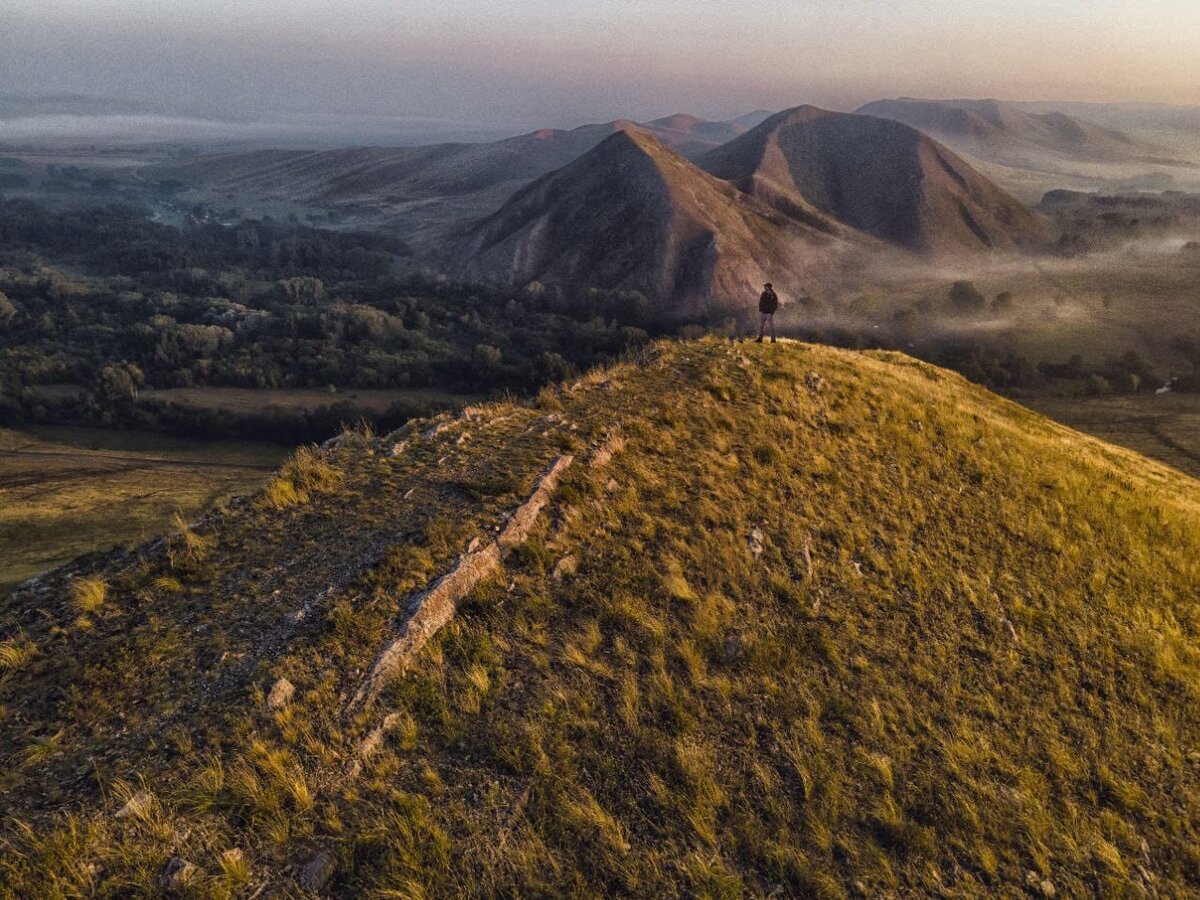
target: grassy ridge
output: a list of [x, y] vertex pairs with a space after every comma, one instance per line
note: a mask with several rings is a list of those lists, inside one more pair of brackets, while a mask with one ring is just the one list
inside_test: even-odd
[[[369, 435], [349, 438], [332, 454], [303, 454], [258, 501], [98, 575], [105, 586], [54, 584], [3, 609], [0, 746], [13, 747], [2, 783], [6, 823], [0, 881], [14, 893], [149, 892], [172, 855], [201, 866], [188, 889], [212, 896], [295, 890], [309, 860], [329, 861], [328, 893], [351, 896], [631, 894], [657, 896], [1040, 893], [1189, 893], [1200, 887], [1200, 652], [1200, 485], [1174, 471], [1053, 424], [944, 372], [895, 354], [859, 354], [799, 345], [751, 346], [707, 342], [658, 345], [643, 364], [614, 367], [527, 407], [487, 406], [434, 432], [407, 431], [408, 447], [391, 459]], [[409, 597], [522, 499], [548, 461], [566, 450], [578, 455], [540, 532], [459, 605], [459, 613], [372, 709], [347, 712], [347, 702]], [[616, 430], [626, 446], [602, 471], [585, 464], [590, 449]], [[263, 699], [280, 676], [297, 686], [295, 701], [271, 711]], [[355, 769], [362, 739], [380, 727], [376, 752]], [[133, 815], [112, 814], [145, 790]], [[299, 606], [308, 614], [297, 626], [281, 626]]]

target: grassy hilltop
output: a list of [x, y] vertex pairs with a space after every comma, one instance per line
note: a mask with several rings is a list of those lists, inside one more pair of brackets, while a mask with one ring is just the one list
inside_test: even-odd
[[[708, 342], [656, 344], [644, 357], [541, 395], [536, 404], [480, 406], [387, 436], [348, 434], [336, 448], [301, 451], [262, 493], [140, 551], [53, 574], [0, 604], [0, 890], [13, 896], [140, 895], [169, 888], [198, 896], [404, 896], [503, 895], [778, 896], [1179, 895], [1200, 892], [1200, 482], [1051, 423], [949, 373], [896, 354]], [[453, 570], [420, 609], [435, 621], [444, 592], [463, 585], [455, 617], [407, 659], [402, 677], [370, 680], [418, 592]]]

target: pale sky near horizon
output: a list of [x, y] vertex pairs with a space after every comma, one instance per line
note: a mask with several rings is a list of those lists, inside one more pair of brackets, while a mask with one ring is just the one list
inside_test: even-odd
[[411, 116], [495, 125], [514, 122], [565, 125], [620, 116], [646, 118], [684, 110], [713, 118], [808, 101], [846, 110], [878, 97], [915, 96], [1055, 100], [1138, 100], [1200, 105], [1200, 0], [596, 0], [341, 0], [0, 0], [0, 92], [26, 94], [73, 92], [145, 101], [188, 114], [239, 116], [307, 112]]

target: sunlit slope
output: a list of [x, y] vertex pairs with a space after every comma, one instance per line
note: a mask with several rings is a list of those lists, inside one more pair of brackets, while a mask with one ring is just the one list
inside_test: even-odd
[[796, 344], [740, 345], [712, 342], [659, 344], [642, 360], [589, 376], [530, 407], [486, 406], [378, 441], [352, 435], [334, 450], [303, 455], [260, 497], [101, 571], [55, 576], [4, 604], [0, 731], [3, 837], [0, 883], [14, 895], [154, 893], [160, 882], [200, 894], [380, 896], [515, 895], [770, 896], [1193, 893], [1200, 887], [1200, 483], [1055, 425], [944, 372], [895, 354], [860, 354]]

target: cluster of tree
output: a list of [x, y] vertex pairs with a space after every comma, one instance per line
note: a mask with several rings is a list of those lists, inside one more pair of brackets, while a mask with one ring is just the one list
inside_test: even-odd
[[1045, 195], [1038, 207], [1053, 220], [1058, 236], [1055, 247], [1058, 256], [1071, 257], [1116, 249], [1138, 238], [1172, 235], [1182, 229], [1193, 230], [1200, 224], [1200, 199], [1196, 195], [1170, 191], [1154, 194], [1100, 195], [1058, 189]]
[[1131, 350], [1117, 356], [1108, 356], [1100, 366], [1088, 366], [1079, 354], [1072, 355], [1065, 363], [1040, 363], [1038, 369], [1045, 378], [1072, 380], [1082, 382], [1088, 395], [1099, 395], [1111, 393], [1135, 393], [1141, 390], [1160, 388], [1165, 380], [1135, 351]]
[[1013, 307], [1013, 296], [1011, 292], [1005, 291], [997, 294], [990, 303], [983, 293], [970, 281], [961, 280], [953, 283], [948, 294], [950, 309], [953, 313], [961, 315], [977, 315], [989, 312], [1000, 314], [1011, 311]]
[[[256, 388], [425, 388], [474, 393], [532, 390], [637, 347], [675, 324], [660, 319], [645, 297], [634, 292], [565, 291], [537, 286], [511, 290], [462, 284], [428, 274], [400, 271], [401, 243], [379, 235], [329, 231], [265, 222], [173, 228], [150, 222], [143, 211], [127, 207], [51, 212], [29, 202], [0, 202], [0, 420], [49, 420], [150, 427], [207, 435], [265, 432], [291, 442], [299, 431], [312, 438], [332, 417], [364, 413], [344, 408], [308, 414], [265, 412], [257, 418], [184, 409], [138, 397], [142, 388], [229, 386]], [[53, 398], [33, 388], [50, 384], [83, 385], [85, 397]], [[392, 419], [425, 409], [397, 408]], [[88, 274], [66, 275], [66, 266]]]
[[217, 272], [236, 270], [256, 278], [270, 280], [296, 275], [311, 275], [328, 279], [371, 279], [391, 271], [395, 257], [406, 249], [402, 241], [382, 234], [326, 231], [270, 221], [246, 221], [231, 227], [210, 223], [182, 230], [151, 220], [148, 209], [126, 203], [54, 212], [28, 200], [0, 200], [0, 260], [18, 258], [22, 251], [81, 263], [97, 274], [132, 277], [145, 287], [164, 287], [181, 273], [196, 269]]

